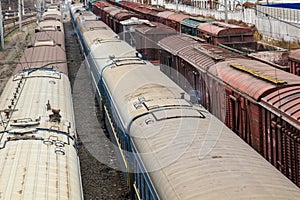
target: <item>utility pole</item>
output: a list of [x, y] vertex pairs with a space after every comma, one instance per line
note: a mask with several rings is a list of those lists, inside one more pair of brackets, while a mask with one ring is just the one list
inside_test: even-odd
[[36, 0], [37, 10], [37, 21], [39, 22], [41, 18], [41, 4], [40, 0]]
[[24, 4], [24, 0], [22, 0], [22, 5], [21, 3], [22, 9], [22, 15], [25, 15], [25, 9], [24, 11], [25, 5]]
[[19, 30], [22, 31], [22, 7], [21, 0], [18, 0], [18, 7], [19, 21]]
[[176, 12], [178, 12], [178, 0], [174, 1], [176, 2]]
[[0, 2], [0, 31], [1, 39], [0, 37], [1, 43], [1, 48], [4, 49], [4, 35], [3, 22], [3, 18], [2, 11], [1, 0]]
[[227, 6], [227, 0], [224, 0], [224, 5], [225, 3], [224, 7], [225, 5], [225, 23], [228, 23], [228, 6], [227, 8], [228, 4]]

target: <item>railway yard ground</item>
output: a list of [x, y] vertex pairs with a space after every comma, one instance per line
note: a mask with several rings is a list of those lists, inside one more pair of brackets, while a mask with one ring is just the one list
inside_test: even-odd
[[117, 159], [116, 158], [113, 147], [110, 142], [101, 126], [101, 123], [97, 114], [99, 110], [96, 104], [94, 92], [92, 91], [91, 84], [86, 67], [84, 65], [84, 58], [80, 51], [80, 46], [70, 20], [66, 20], [64, 23], [65, 34], [66, 38], [66, 47], [69, 72], [69, 76], [73, 90], [73, 99], [75, 114], [77, 131], [79, 136], [79, 154], [82, 177], [84, 196], [85, 199], [115, 199], [122, 200], [129, 199], [128, 193], [122, 172], [114, 169], [118, 167]]
[[[69, 72], [69, 76], [73, 90], [73, 101], [75, 112], [77, 132], [79, 136], [78, 148], [78, 152], [80, 160], [81, 172], [83, 187], [84, 199], [91, 200], [110, 200], [112, 199], [125, 200], [129, 199], [129, 195], [123, 175], [121, 171], [117, 170], [118, 165], [114, 150], [109, 139], [105, 134], [105, 130], [102, 127], [97, 113], [98, 109], [96, 103], [94, 93], [92, 90], [91, 85], [86, 68], [82, 64], [84, 59], [80, 51], [80, 45], [78, 41], [71, 22], [68, 18], [64, 22], [66, 46]], [[17, 62], [22, 52], [25, 48], [30, 38], [30, 36], [34, 31], [34, 26], [23, 26], [23, 32], [14, 32], [6, 39], [5, 50], [0, 51], [1, 68], [0, 69], [0, 95], [8, 80], [11, 76], [15, 66], [14, 62]]]

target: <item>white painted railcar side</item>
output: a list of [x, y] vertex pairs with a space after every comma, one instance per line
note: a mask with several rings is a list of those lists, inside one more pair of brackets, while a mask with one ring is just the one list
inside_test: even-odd
[[0, 108], [1, 112], [1, 123], [0, 129], [1, 133], [0, 146], [0, 199], [83, 199], [81, 181], [79, 160], [77, 152], [75, 125], [70, 84], [67, 76], [59, 72], [52, 70], [42, 69], [22, 72], [18, 73], [9, 80], [1, 96]]

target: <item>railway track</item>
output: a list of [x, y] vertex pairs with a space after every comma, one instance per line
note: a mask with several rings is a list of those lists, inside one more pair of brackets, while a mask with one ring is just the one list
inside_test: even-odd
[[99, 115], [94, 93], [91, 87], [91, 83], [86, 68], [81, 64], [84, 62], [84, 58], [80, 50], [80, 45], [78, 41], [71, 22], [67, 20], [64, 24], [69, 77], [73, 91], [73, 99], [76, 122], [77, 132], [79, 136], [79, 146], [78, 153], [80, 158], [81, 172], [84, 196], [85, 199], [109, 199], [128, 200], [128, 193], [126, 184], [122, 172], [113, 169], [109, 166], [100, 162], [97, 155], [108, 155], [109, 162], [113, 162], [113, 165], [117, 165], [117, 160], [109, 139], [105, 135], [105, 130], [101, 128]]
[[[12, 32], [16, 31], [19, 27], [19, 22], [17, 17], [13, 17], [15, 18], [11, 18], [4, 21], [4, 38], [5, 38], [11, 34]], [[24, 16], [22, 20], [22, 26], [25, 26], [36, 22], [36, 19], [35, 14], [31, 14], [31, 15]]]

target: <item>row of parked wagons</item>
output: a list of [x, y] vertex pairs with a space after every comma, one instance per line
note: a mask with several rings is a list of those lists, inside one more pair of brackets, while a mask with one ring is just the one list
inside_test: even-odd
[[[110, 15], [113, 9], [115, 13], [123, 13], [160, 22], [152, 22], [141, 25], [135, 26], [135, 40], [137, 49], [142, 50], [141, 53], [147, 54], [148, 59], [161, 63], [161, 70], [193, 97], [196, 103], [202, 104], [211, 112], [221, 119], [244, 140], [253, 147], [283, 173], [299, 186], [300, 182], [300, 106], [300, 78], [294, 75], [286, 72], [287, 68], [268, 60], [256, 59], [263, 57], [280, 57], [289, 58], [289, 63], [293, 63], [293, 66], [297, 66], [297, 51], [290, 53], [282, 49], [268, 46], [264, 49], [272, 50], [273, 55], [268, 52], [255, 54], [251, 53], [246, 54], [235, 51], [233, 52], [231, 47], [237, 47], [239, 43], [224, 46], [217, 38], [212, 43], [203, 43], [208, 41], [185, 35], [176, 34], [176, 30], [169, 28], [179, 29], [171, 25], [171, 21], [163, 21], [161, 15], [168, 12], [171, 16], [172, 11], [162, 11], [152, 7], [142, 5], [130, 2], [122, 1], [117, 4], [126, 10], [118, 8], [106, 2], [96, 2], [93, 7], [96, 14], [116, 31], [120, 20]], [[245, 38], [242, 33], [248, 33], [246, 28], [233, 30], [227, 26], [213, 28], [215, 24], [224, 24], [217, 22], [212, 23], [205, 23], [197, 27], [210, 26], [211, 32], [227, 34], [233, 31], [240, 30], [239, 38]], [[148, 40], [155, 41], [154, 45], [147, 44]], [[263, 45], [255, 42], [256, 49]], [[159, 21], [153, 16], [160, 16]], [[185, 14], [176, 14], [172, 15], [182, 16]], [[216, 47], [215, 42], [222, 45]], [[146, 13], [145, 9], [152, 10]], [[177, 24], [183, 21], [182, 17]]]
[[68, 69], [65, 48], [64, 31], [59, 3], [59, 1], [54, 5], [47, 4], [47, 9], [42, 15], [41, 21], [37, 25], [35, 31], [30, 37], [31, 37], [27, 47], [22, 54], [12, 76], [8, 81], [1, 95], [0, 108], [0, 167], [1, 171], [0, 176], [0, 199], [83, 199], [83, 192], [82, 188], [80, 167], [77, 149], [77, 137], [72, 100], [71, 88], [68, 76]]
[[[283, 49], [257, 42], [253, 38], [253, 30], [248, 27], [244, 27], [236, 25], [217, 22], [212, 19], [194, 16], [187, 14], [166, 10], [148, 5], [144, 5], [136, 2], [122, 1], [117, 2], [113, 1], [104, 2], [102, 1], [92, 1], [91, 6], [95, 14], [97, 15], [117, 33], [124, 32], [128, 24], [123, 22], [131, 18], [145, 19], [154, 22], [158, 22], [172, 28], [178, 32], [187, 34], [193, 36], [197, 36], [199, 39], [215, 45], [224, 44], [229, 48], [237, 49], [242, 54], [248, 54], [255, 57], [267, 59], [270, 62], [275, 63], [274, 67], [276, 67], [297, 75], [300, 75], [300, 63], [299, 50], [288, 51]], [[267, 57], [263, 55], [266, 51], [275, 53]]]

